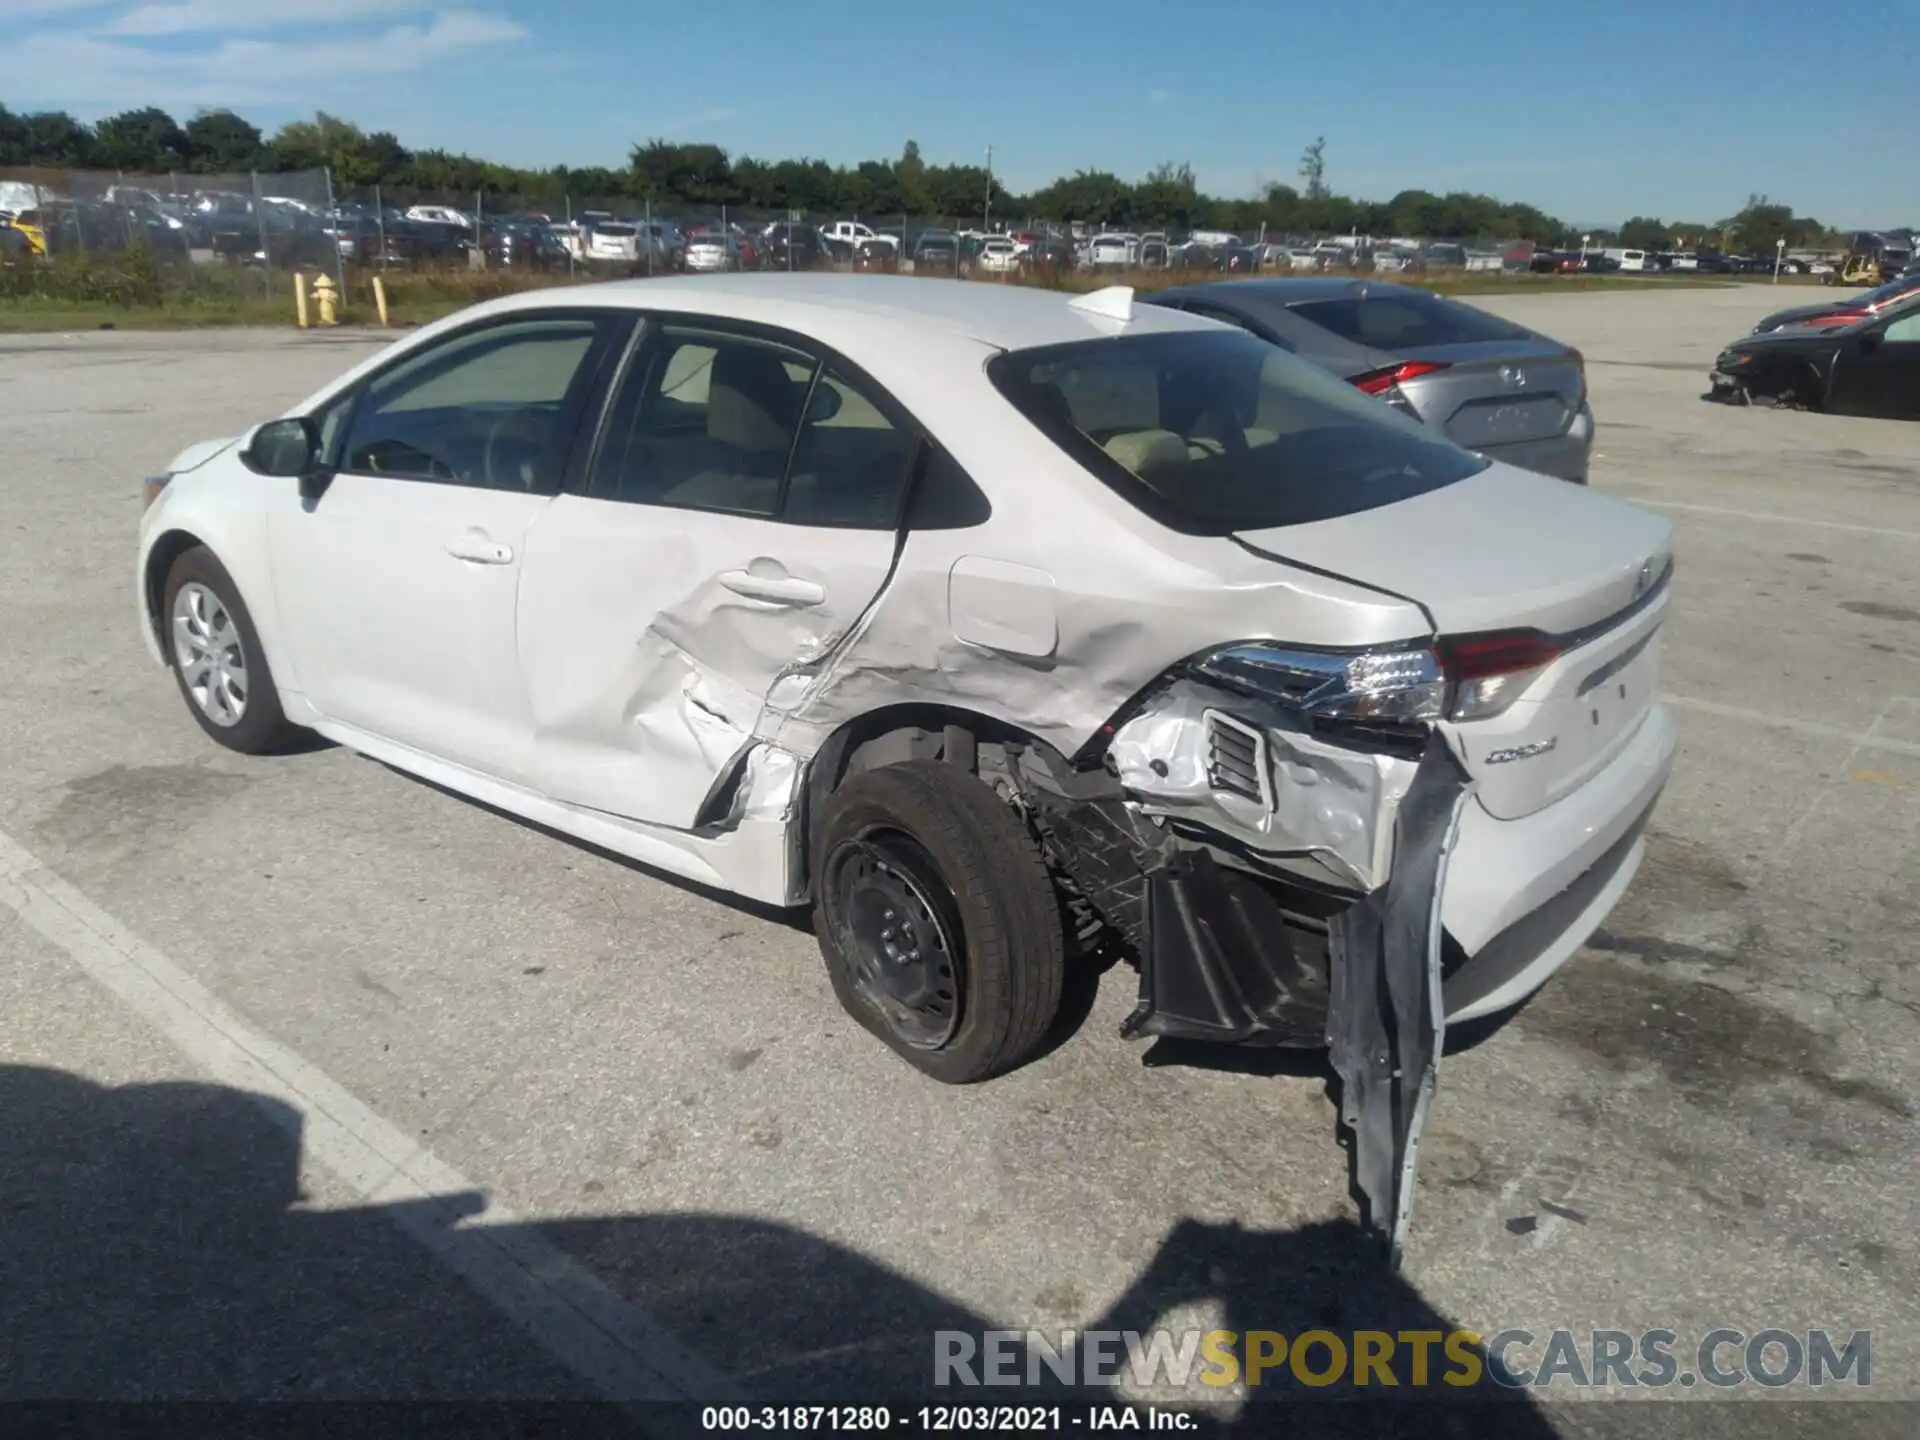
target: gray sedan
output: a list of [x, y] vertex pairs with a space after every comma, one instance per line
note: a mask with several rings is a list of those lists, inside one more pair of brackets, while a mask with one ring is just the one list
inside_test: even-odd
[[1142, 300], [1231, 323], [1310, 360], [1440, 431], [1462, 447], [1518, 467], [1585, 484], [1595, 431], [1580, 352], [1467, 305], [1411, 287], [1359, 279], [1284, 278], [1204, 283], [1142, 296]]

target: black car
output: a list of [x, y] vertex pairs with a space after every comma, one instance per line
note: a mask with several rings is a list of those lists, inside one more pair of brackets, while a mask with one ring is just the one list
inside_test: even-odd
[[817, 228], [807, 224], [783, 221], [774, 223], [765, 233], [759, 251], [761, 268], [775, 270], [810, 270], [822, 264], [828, 257]]
[[1840, 300], [1787, 308], [1764, 317], [1755, 327], [1753, 334], [1766, 334], [1789, 325], [1814, 324], [1831, 326], [1850, 324], [1914, 296], [1920, 296], [1920, 273]]
[[914, 273], [919, 274], [954, 274], [958, 272], [960, 256], [960, 240], [953, 232], [930, 230], [921, 233], [914, 244], [912, 254]]
[[1920, 298], [1913, 298], [1839, 328], [1793, 324], [1768, 333], [1745, 336], [1724, 349], [1714, 363], [1711, 398], [1744, 405], [1756, 400], [1840, 414], [1920, 420]]

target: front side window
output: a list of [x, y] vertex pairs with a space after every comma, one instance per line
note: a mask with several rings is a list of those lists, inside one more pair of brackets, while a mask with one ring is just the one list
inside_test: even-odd
[[1177, 531], [1216, 534], [1312, 522], [1372, 509], [1452, 484], [1485, 468], [1488, 463], [1323, 371], [1249, 334], [1221, 331], [1183, 331], [1054, 346], [1000, 355], [987, 368], [994, 385], [1040, 430], [1124, 497]]
[[[511, 321], [453, 337], [407, 357], [368, 383], [355, 403], [339, 467], [351, 473], [550, 494], [557, 492], [581, 406], [614, 323], [611, 318], [570, 316]], [[337, 425], [341, 412], [335, 410], [324, 418]]]
[[1894, 320], [1887, 325], [1882, 335], [1886, 342], [1899, 343], [1908, 343], [1920, 341], [1920, 308]]

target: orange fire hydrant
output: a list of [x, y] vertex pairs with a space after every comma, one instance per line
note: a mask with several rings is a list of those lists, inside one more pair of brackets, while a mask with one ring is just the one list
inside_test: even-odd
[[338, 324], [337, 314], [338, 290], [336, 283], [324, 273], [315, 278], [313, 290], [318, 316], [318, 324], [322, 326], [333, 326]]

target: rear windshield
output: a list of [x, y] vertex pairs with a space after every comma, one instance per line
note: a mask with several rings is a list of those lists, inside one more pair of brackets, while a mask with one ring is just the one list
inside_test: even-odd
[[1377, 508], [1454, 483], [1485, 468], [1487, 463], [1322, 370], [1244, 332], [1208, 331], [1162, 333], [1009, 352], [991, 361], [987, 372], [999, 391], [1054, 442], [1134, 504], [1171, 528], [1190, 534], [1218, 534], [1306, 523]]
[[1294, 313], [1349, 341], [1373, 348], [1406, 349], [1455, 344], [1526, 339], [1528, 332], [1477, 309], [1411, 289], [1390, 294], [1352, 296], [1302, 302], [1290, 307]]
[[615, 237], [624, 237], [636, 234], [636, 228], [628, 224], [605, 223], [598, 226], [598, 233]]

